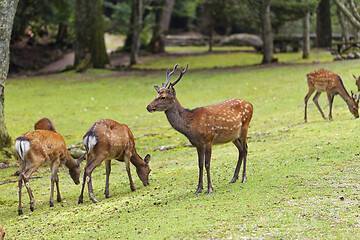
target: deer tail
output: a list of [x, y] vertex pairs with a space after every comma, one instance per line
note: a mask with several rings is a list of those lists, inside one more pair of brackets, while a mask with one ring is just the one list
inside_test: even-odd
[[24, 157], [26, 154], [30, 149], [30, 140], [28, 138], [24, 137], [18, 137], [15, 141], [15, 149], [19, 155], [22, 160], [24, 160]]

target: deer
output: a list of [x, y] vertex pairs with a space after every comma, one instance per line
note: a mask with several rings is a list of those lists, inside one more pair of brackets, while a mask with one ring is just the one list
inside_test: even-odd
[[94, 169], [104, 161], [105, 161], [106, 172], [105, 195], [106, 198], [110, 198], [109, 189], [109, 178], [111, 171], [111, 160], [114, 159], [121, 162], [125, 162], [125, 165], [129, 180], [131, 191], [135, 191], [136, 188], [133, 182], [130, 170], [130, 162], [135, 166], [137, 174], [144, 186], [149, 185], [149, 174], [151, 170], [149, 165], [150, 157], [148, 153], [143, 160], [138, 154], [135, 147], [135, 139], [130, 129], [126, 124], [122, 124], [110, 119], [103, 119], [94, 123], [86, 133], [83, 138], [83, 143], [85, 147], [87, 163], [84, 169], [84, 174], [82, 188], [78, 203], [83, 203], [83, 197], [85, 182], [87, 182], [89, 195], [90, 200], [94, 203], [98, 202], [95, 197], [93, 191], [91, 175]]
[[5, 231], [1, 225], [0, 226], [0, 240], [4, 240], [5, 236]]
[[61, 202], [62, 200], [59, 188], [58, 170], [60, 165], [64, 164], [69, 169], [69, 173], [75, 184], [80, 184], [81, 163], [84, 159], [85, 155], [84, 155], [77, 159], [74, 159], [67, 150], [65, 142], [61, 134], [48, 130], [35, 130], [23, 134], [15, 139], [15, 149], [17, 153], [19, 164], [19, 176], [18, 180], [19, 200], [18, 213], [20, 216], [23, 212], [22, 207], [22, 185], [24, 182], [30, 199], [30, 210], [34, 212], [34, 197], [31, 190], [29, 180], [32, 173], [38, 169], [42, 165], [46, 163], [50, 163], [51, 175], [51, 185], [50, 198], [49, 202], [51, 208], [54, 206], [53, 196], [54, 192], [54, 184], [56, 184], [57, 196], [57, 201]]
[[332, 121], [332, 106], [333, 100], [335, 95], [339, 94], [342, 98], [347, 104], [350, 111], [354, 116], [355, 118], [359, 118], [358, 107], [360, 96], [360, 94], [358, 100], [356, 96], [351, 92], [352, 96], [349, 95], [339, 75], [335, 73], [325, 69], [317, 69], [307, 74], [306, 78], [308, 85], [308, 92], [305, 98], [305, 112], [304, 119], [307, 123], [307, 103], [311, 95], [316, 91], [316, 93], [313, 99], [314, 102], [321, 114], [324, 119], [326, 118], [318, 102], [318, 99], [321, 93], [322, 92], [326, 92], [328, 98], [329, 106], [329, 120]]
[[190, 142], [197, 150], [198, 157], [199, 177], [197, 189], [195, 194], [201, 193], [203, 189], [203, 176], [204, 158], [205, 160], [205, 167], [207, 175], [207, 194], [211, 194], [213, 191], [210, 175], [210, 163], [213, 145], [231, 142], [238, 148], [239, 155], [234, 175], [230, 183], [235, 183], [238, 177], [242, 161], [244, 162], [241, 183], [246, 182], [246, 164], [248, 148], [246, 139], [249, 125], [253, 114], [253, 104], [237, 98], [233, 98], [214, 105], [196, 108], [191, 110], [182, 107], [176, 96], [176, 92], [174, 88], [188, 69], [188, 63], [184, 71], [181, 66], [179, 76], [174, 82], [170, 83], [170, 77], [176, 70], [178, 64], [176, 64], [173, 70], [168, 69], [166, 72], [166, 81], [161, 87], [156, 85], [154, 87], [158, 94], [152, 102], [147, 106], [147, 110], [151, 113], [157, 111], [163, 111], [172, 127], [179, 132], [186, 136]]
[[57, 131], [55, 124], [48, 118], [44, 118], [40, 119], [34, 126], [34, 129], [37, 130], [41, 129], [45, 130], [49, 130], [54, 132], [58, 132]]
[[357, 77], [353, 74], [354, 79], [355, 77], [357, 87], [358, 89], [359, 92], [360, 90], [360, 76], [358, 77]]

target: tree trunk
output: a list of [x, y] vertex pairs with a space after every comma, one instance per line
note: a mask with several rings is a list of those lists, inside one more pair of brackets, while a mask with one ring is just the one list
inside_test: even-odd
[[[352, 24], [356, 29], [360, 30], [360, 20], [358, 20], [356, 16], [359, 14], [355, 14], [355, 16], [347, 9], [343, 3], [338, 0], [333, 0], [335, 4], [336, 4], [338, 8], [344, 15]], [[358, 9], [352, 9], [352, 11], [358, 13], [357, 10]], [[351, 3], [350, 6], [352, 5]]]
[[164, 37], [161, 30], [161, 25], [164, 8], [165, 1], [159, 2], [161, 1], [155, 1], [152, 6], [154, 12], [155, 18], [155, 24], [153, 28], [151, 40], [149, 44], [149, 48], [150, 52], [155, 53], [165, 52], [165, 46], [164, 39], [161, 39]]
[[349, 42], [350, 40], [348, 26], [343, 15], [343, 14], [339, 8], [337, 8], [337, 14], [340, 26], [341, 26], [342, 37], [345, 43], [346, 48], [347, 47], [349, 46]]
[[142, 28], [142, 24], [143, 6], [143, 0], [132, 0], [133, 23], [132, 28], [133, 29], [132, 34], [131, 54], [130, 61], [130, 65], [133, 65], [137, 63], [140, 49], [140, 36]]
[[1, 58], [0, 65], [0, 151], [7, 147], [11, 147], [11, 139], [8, 133], [5, 122], [4, 107], [4, 96], [5, 84], [8, 72], [9, 66], [9, 62], [10, 54], [9, 49], [14, 17], [15, 15], [18, 3], [18, 0], [1, 0], [0, 3], [0, 60]]
[[211, 13], [212, 9], [211, 2], [206, 2], [206, 0], [203, 4], [202, 9], [202, 33], [208, 36], [208, 44], [209, 48], [208, 51], [211, 52], [212, 52], [213, 42], [213, 34], [214, 28], [213, 17]]
[[318, 6], [317, 11], [316, 35], [317, 39], [317, 43], [319, 47], [324, 47], [322, 48], [331, 47], [332, 36], [331, 19], [330, 4], [330, 0], [321, 0]]
[[303, 51], [302, 58], [304, 59], [308, 59], [310, 56], [310, 13], [307, 13], [305, 17], [304, 17], [302, 21], [303, 29]]
[[76, 0], [75, 5], [75, 68], [87, 68], [91, 67], [98, 68], [103, 68], [109, 63], [109, 59], [107, 55], [105, 46], [104, 37], [104, 31], [102, 9], [102, 0]]
[[152, 53], [160, 53], [165, 52], [165, 36], [169, 28], [172, 12], [175, 1], [176, 0], [166, 0], [156, 5], [155, 8], [155, 25], [153, 29], [153, 35], [149, 45], [149, 48]]
[[262, 64], [272, 63], [273, 59], [273, 42], [272, 31], [270, 13], [270, 0], [262, 0], [261, 3], [260, 18], [262, 30], [263, 46], [263, 57]]
[[58, 27], [58, 32], [56, 38], [56, 44], [61, 45], [64, 43], [64, 39], [66, 39], [67, 35], [67, 25], [66, 25], [62, 23], [60, 23]]

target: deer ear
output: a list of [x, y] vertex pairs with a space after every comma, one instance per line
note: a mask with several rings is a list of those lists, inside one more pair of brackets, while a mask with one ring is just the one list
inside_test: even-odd
[[81, 157], [76, 160], [76, 163], [79, 165], [82, 163], [85, 158], [86, 154], [85, 152]]
[[160, 87], [156, 85], [154, 87], [157, 92], [159, 93], [160, 91]]
[[354, 80], [358, 80], [358, 79], [353, 73], [353, 77], [356, 79]]
[[147, 163], [148, 164], [150, 160], [151, 157], [148, 153], [144, 159], [145, 163]]

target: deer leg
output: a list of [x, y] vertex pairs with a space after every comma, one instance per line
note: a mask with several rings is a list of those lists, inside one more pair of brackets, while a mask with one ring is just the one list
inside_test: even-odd
[[98, 203], [99, 201], [95, 199], [95, 197], [93, 191], [92, 181], [91, 176], [92, 172], [96, 167], [96, 165], [92, 164], [95, 162], [91, 162], [93, 163], [89, 165], [87, 169], [86, 167], [85, 173], [86, 171], [86, 181], [88, 185], [88, 189], [89, 195], [90, 200], [94, 202], [92, 203]]
[[201, 193], [203, 188], [203, 175], [204, 159], [204, 149], [202, 148], [197, 148], [198, 156], [199, 173], [199, 177], [198, 186], [196, 191], [195, 194]]
[[83, 196], [84, 190], [86, 179], [86, 170], [85, 172], [86, 166], [84, 170], [83, 181], [81, 193], [78, 200], [78, 204], [83, 203]]
[[316, 93], [313, 99], [314, 102], [321, 114], [324, 119], [326, 119], [326, 118], [319, 104], [318, 103], [318, 99], [321, 93], [322, 92], [316, 92]]
[[106, 198], [110, 198], [109, 189], [109, 178], [111, 171], [111, 160], [105, 160], [106, 172], [106, 179], [105, 192], [105, 196]]
[[[57, 187], [57, 198], [58, 202], [62, 202], [61, 201], [61, 197], [59, 191], [58, 182], [58, 178], [57, 174], [59, 163], [58, 161], [54, 161], [52, 166], [51, 169], [52, 174], [51, 177], [51, 187], [50, 198], [49, 203], [51, 208], [52, 207], [54, 206], [53, 200], [54, 188], [54, 183], [56, 183]], [[60, 198], [60, 201], [59, 200]]]
[[32, 191], [30, 187], [29, 179], [33, 171], [32, 168], [26, 170], [22, 177], [28, 193], [30, 201], [30, 210], [33, 211], [34, 211], [34, 197], [32, 193]]
[[329, 119], [330, 121], [334, 120], [332, 118], [332, 107], [334, 96], [334, 95], [328, 92], [327, 91], [327, 95], [329, 104]]
[[241, 143], [239, 138], [238, 138], [233, 141], [234, 144], [237, 148], [239, 152], [239, 155], [237, 164], [234, 175], [230, 183], [235, 183], [238, 178], [239, 172], [241, 167], [242, 161], [244, 157], [244, 151]]
[[25, 169], [25, 161], [22, 161], [19, 157], [19, 164], [20, 168], [19, 170], [18, 187], [19, 200], [18, 213], [19, 215], [23, 214], [22, 207], [22, 187], [23, 177], [23, 173]]
[[133, 182], [130, 170], [130, 156], [129, 154], [125, 154], [124, 158], [126, 169], [128, 176], [130, 184], [130, 187], [131, 191], [136, 191], [136, 188]]
[[213, 190], [213, 189], [210, 177], [210, 163], [211, 159], [212, 147], [211, 145], [207, 146], [206, 145], [205, 152], [205, 166], [207, 174], [208, 189], [207, 194], [211, 194]]
[[306, 123], [307, 121], [307, 104], [310, 97], [313, 93], [314, 91], [314, 89], [309, 89], [307, 96], [306, 94], [304, 101], [305, 99], [305, 110], [304, 119]]

